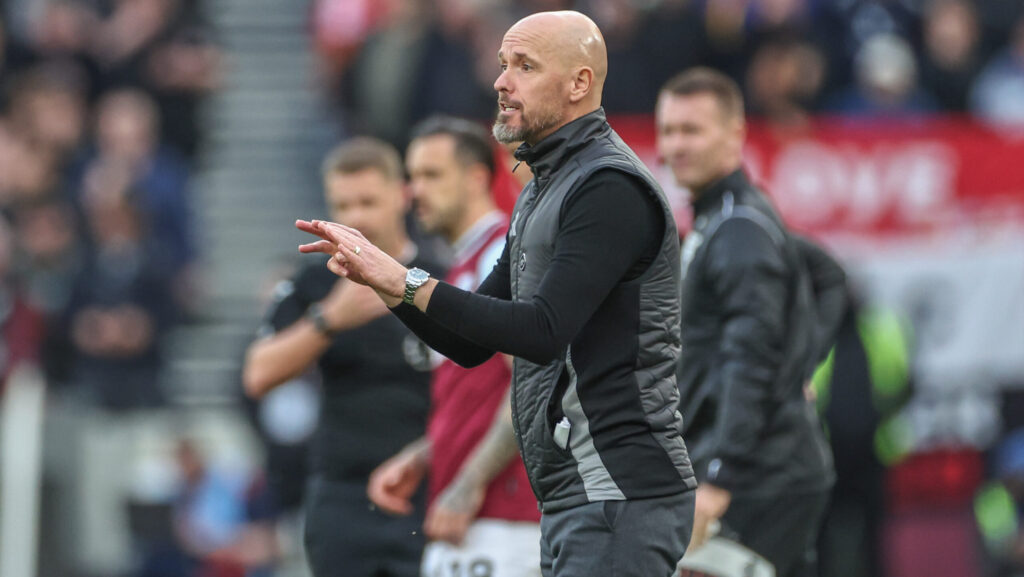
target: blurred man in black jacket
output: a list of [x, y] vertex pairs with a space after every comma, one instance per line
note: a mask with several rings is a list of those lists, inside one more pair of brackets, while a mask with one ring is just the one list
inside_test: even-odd
[[721, 520], [722, 531], [774, 563], [779, 577], [812, 575], [814, 570], [814, 542], [834, 476], [829, 450], [812, 406], [805, 397], [805, 385], [816, 363], [823, 359], [832, 341], [843, 303], [843, 270], [814, 244], [790, 234], [766, 197], [749, 180], [741, 166], [745, 126], [742, 97], [736, 84], [710, 69], [693, 69], [670, 80], [660, 94], [656, 113], [658, 149], [679, 184], [691, 190], [695, 221], [682, 249], [682, 350], [678, 376], [685, 435], [699, 482], [692, 547], [702, 544], [713, 521]]

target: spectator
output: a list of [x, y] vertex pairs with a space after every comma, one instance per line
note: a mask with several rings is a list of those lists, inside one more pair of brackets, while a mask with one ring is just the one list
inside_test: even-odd
[[985, 576], [990, 577], [1017, 577], [1024, 569], [1024, 534], [1020, 525], [1022, 506], [1024, 502], [1024, 430], [1018, 429], [1011, 432], [1002, 439], [993, 453], [993, 480], [980, 490], [974, 500], [975, 515], [985, 552]]
[[825, 82], [825, 59], [816, 46], [795, 36], [783, 36], [763, 42], [754, 53], [747, 72], [746, 81], [750, 115], [767, 121], [781, 127], [798, 127], [808, 124], [810, 114], [816, 107]]
[[[679, 71], [699, 64], [708, 58], [707, 35], [702, 27], [697, 3], [686, 0], [666, 0], [657, 4], [657, 8], [649, 12], [645, 18], [643, 31], [637, 35], [637, 41], [643, 45], [642, 53], [646, 56], [643, 67], [651, 72], [654, 93], [649, 98], [645, 112], [653, 109], [657, 94], [664, 82]], [[658, 55], [651, 59], [649, 55]]]
[[608, 49], [608, 65], [610, 70], [614, 70], [618, 81], [607, 86], [604, 95], [603, 105], [609, 113], [640, 113], [649, 110], [657, 94], [657, 86], [646, 64], [650, 59], [645, 46], [641, 41], [645, 32], [645, 20], [639, 6], [628, 0], [592, 0], [589, 4], [595, 21], [602, 30]]
[[125, 166], [104, 163], [93, 166], [87, 175], [83, 201], [89, 235], [93, 243], [93, 251], [76, 283], [66, 315], [74, 356], [71, 378], [75, 385], [90, 396], [101, 408], [124, 409], [161, 406], [164, 401], [158, 382], [162, 367], [161, 339], [174, 318], [174, 305], [168, 292], [169, 282], [167, 273], [154, 254], [145, 219], [132, 192]]
[[171, 0], [167, 21], [155, 39], [142, 56], [142, 86], [152, 94], [160, 111], [162, 141], [171, 149], [181, 154], [195, 166], [203, 144], [203, 131], [200, 109], [205, 99], [223, 84], [223, 58], [212, 29], [201, 16], [199, 0]]
[[62, 1], [60, 2], [48, 2], [40, 9], [38, 18], [28, 25], [27, 40], [32, 50], [39, 59], [50, 61], [59, 60], [73, 62], [87, 72], [90, 99], [96, 94], [100, 79], [100, 69], [91, 52], [92, 37], [99, 20], [94, 10], [83, 1]]
[[925, 12], [921, 78], [922, 86], [936, 97], [939, 106], [942, 110], [954, 112], [966, 112], [968, 105], [968, 94], [980, 65], [982, 54], [980, 23], [973, 3], [966, 0], [934, 0]]
[[76, 279], [82, 274], [87, 252], [73, 209], [69, 203], [56, 196], [49, 196], [29, 203], [24, 203], [14, 212], [14, 227], [19, 247], [17, 269], [28, 300], [43, 316], [46, 327], [43, 349], [44, 371], [51, 383], [66, 383], [69, 378], [72, 355], [69, 336], [60, 330], [60, 322], [69, 304]]
[[830, 87], [834, 93], [856, 83], [856, 72], [853, 66], [866, 43], [879, 34], [907, 39], [918, 37], [919, 17], [915, 10], [921, 3], [890, 0], [846, 0], [841, 2], [829, 1], [817, 3], [815, 26], [826, 43], [830, 71], [834, 81]]
[[57, 188], [59, 181], [55, 155], [42, 146], [33, 142], [13, 125], [0, 119], [0, 208], [10, 210], [19, 204], [48, 196]]
[[[84, 165], [84, 175], [99, 165], [120, 167], [128, 179], [127, 185], [136, 195], [137, 207], [149, 224], [152, 236], [151, 257], [168, 270], [175, 300], [185, 311], [193, 303], [192, 268], [196, 257], [190, 207], [188, 169], [173, 152], [160, 146], [160, 130], [158, 113], [153, 100], [140, 90], [129, 89], [114, 91], [104, 95], [96, 106], [96, 148]], [[81, 187], [88, 185], [80, 180], [77, 195], [82, 195]]]
[[9, 81], [24, 69], [31, 65], [36, 56], [21, 42], [9, 34], [8, 23], [1, 9], [0, 11], [0, 110], [5, 110], [7, 106], [8, 91], [10, 90]]
[[740, 78], [744, 66], [743, 57], [749, 48], [746, 21], [747, 2], [734, 0], [710, 0], [704, 4], [703, 24], [708, 46], [708, 59], [704, 64], [711, 66], [735, 78]]
[[74, 211], [69, 203], [55, 196], [48, 196], [29, 203], [23, 203], [14, 213], [14, 227], [19, 249], [18, 258], [18, 272], [26, 288], [28, 297], [35, 307], [47, 315], [61, 314], [67, 304], [72, 283], [85, 257], [85, 248], [80, 235]]
[[70, 61], [53, 61], [43, 63], [24, 72], [15, 82], [10, 101], [10, 116], [12, 125], [43, 154], [53, 158], [53, 170], [62, 180], [57, 187], [62, 186], [71, 158], [80, 153], [86, 129], [87, 105], [85, 90], [87, 81], [82, 70]]
[[11, 371], [22, 362], [38, 363], [41, 356], [40, 348], [43, 336], [43, 327], [42, 316], [30, 305], [13, 274], [14, 239], [10, 229], [5, 220], [0, 217], [0, 395], [2, 395], [4, 384]]
[[343, 121], [349, 131], [381, 138], [401, 149], [405, 147], [408, 127], [431, 113], [440, 112], [477, 118], [488, 116], [494, 108], [494, 100], [481, 86], [474, 75], [471, 51], [463, 39], [445, 32], [432, 17], [427, 0], [400, 0], [396, 9], [382, 27], [368, 38], [345, 79], [343, 109]]
[[1020, 17], [1016, 24], [1008, 46], [999, 52], [986, 64], [976, 80], [969, 97], [971, 110], [977, 117], [996, 125], [1006, 125], [1018, 128], [1024, 125], [1024, 17]]
[[933, 97], [918, 86], [917, 65], [914, 54], [909, 44], [901, 37], [889, 34], [878, 34], [865, 41], [856, 58], [856, 83], [835, 97], [830, 107], [832, 111], [848, 116], [863, 118], [892, 118], [911, 117], [935, 111], [936, 105]]
[[813, 381], [818, 407], [828, 431], [836, 472], [836, 479], [819, 541], [821, 572], [832, 577], [874, 577], [882, 575], [882, 535], [885, 510], [884, 493], [884, 477], [887, 465], [903, 455], [892, 455], [893, 443], [887, 442], [894, 419], [910, 396], [910, 352], [905, 330], [899, 318], [888, 310], [865, 304], [851, 289], [833, 350], [814, 376]]

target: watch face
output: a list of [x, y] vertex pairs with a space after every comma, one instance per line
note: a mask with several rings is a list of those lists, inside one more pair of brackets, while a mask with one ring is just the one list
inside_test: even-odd
[[412, 268], [414, 269], [410, 269], [407, 275], [407, 280], [410, 284], [421, 285], [427, 281], [429, 277], [429, 273], [421, 269], [417, 268]]

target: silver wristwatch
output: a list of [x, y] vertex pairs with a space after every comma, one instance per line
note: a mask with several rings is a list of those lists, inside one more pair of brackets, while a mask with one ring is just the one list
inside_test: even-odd
[[412, 305], [416, 291], [424, 284], [426, 283], [430, 276], [426, 271], [415, 267], [408, 270], [406, 277], [405, 291], [403, 297], [403, 302]]

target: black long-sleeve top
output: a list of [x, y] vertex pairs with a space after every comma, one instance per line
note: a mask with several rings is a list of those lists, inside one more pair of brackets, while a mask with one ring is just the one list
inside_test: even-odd
[[593, 175], [567, 198], [561, 209], [561, 221], [550, 266], [533, 299], [512, 303], [508, 244], [489, 276], [482, 283], [475, 294], [442, 282], [436, 286], [425, 314], [404, 302], [393, 309], [394, 313], [428, 345], [463, 366], [477, 366], [498, 351], [541, 364], [547, 363], [559, 356], [617, 284], [640, 276], [656, 256], [664, 233], [664, 217], [654, 197], [629, 175], [613, 170], [601, 170]]

